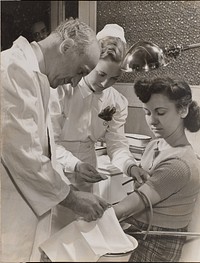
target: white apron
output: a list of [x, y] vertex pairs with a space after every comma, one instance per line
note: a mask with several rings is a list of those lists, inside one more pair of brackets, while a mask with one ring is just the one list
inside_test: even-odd
[[[82, 161], [88, 163], [94, 167], [95, 168], [97, 168], [97, 162], [95, 150], [95, 146], [93, 141], [88, 139], [87, 141], [82, 141], [84, 142], [78, 141], [66, 141], [62, 142], [62, 146], [63, 146], [69, 151], [76, 157]], [[81, 180], [80, 181], [77, 174], [76, 179], [75, 181], [75, 174], [73, 173], [66, 173], [66, 174], [70, 181], [82, 191], [93, 192], [93, 186], [95, 186], [91, 183], [86, 183]]]

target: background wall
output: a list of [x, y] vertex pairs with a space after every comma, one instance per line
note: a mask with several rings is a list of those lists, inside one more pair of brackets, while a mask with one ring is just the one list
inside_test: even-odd
[[50, 30], [50, 1], [1, 1], [1, 31], [2, 29], [1, 36], [1, 50], [9, 48], [12, 44], [15, 39], [21, 35], [25, 37], [30, 41], [32, 41], [31, 31], [31, 27], [36, 21], [43, 20], [48, 28]]
[[75, 18], [78, 17], [78, 1], [39, 1], [26, 1], [20, 0], [22, 1], [1, 1], [1, 51], [11, 47], [14, 40], [21, 35], [25, 37], [30, 41], [34, 41], [31, 34], [31, 26], [36, 22], [41, 20], [45, 22], [49, 32], [51, 31], [52, 21], [54, 26], [53, 29], [58, 25], [58, 21], [61, 21], [66, 18], [73, 17]]
[[[187, 45], [190, 44], [200, 43], [200, 1], [97, 1], [97, 32], [101, 30], [107, 23], [116, 23], [120, 25], [124, 28], [127, 42], [129, 46], [130, 46], [140, 40], [151, 41], [159, 46], [179, 44]], [[164, 68], [147, 73], [142, 73], [142, 76], [151, 76], [167, 74], [183, 77], [192, 85], [196, 85], [200, 83], [200, 48], [198, 48], [183, 52], [175, 61], [174, 61]], [[141, 73], [134, 74], [132, 73], [124, 73], [119, 81], [120, 82], [133, 82], [136, 77], [140, 77]]]

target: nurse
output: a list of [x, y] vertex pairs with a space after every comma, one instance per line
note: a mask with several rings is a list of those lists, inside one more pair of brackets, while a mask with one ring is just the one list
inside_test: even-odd
[[52, 90], [51, 103], [51, 115], [55, 136], [55, 140], [58, 145], [57, 150], [57, 160], [62, 166], [64, 171], [77, 187], [85, 191], [93, 191], [93, 183], [103, 179], [92, 171], [97, 167], [97, 160], [95, 152], [95, 142], [100, 139], [104, 139], [107, 146], [107, 152], [114, 165], [119, 168], [127, 174], [138, 177], [141, 181], [140, 176], [147, 174], [144, 170], [136, 166], [135, 161], [129, 150], [129, 145], [124, 133], [124, 125], [128, 114], [127, 110], [128, 104], [127, 99], [115, 89], [112, 86], [118, 79], [121, 75], [121, 64], [126, 52], [126, 42], [123, 28], [116, 24], [108, 24], [96, 35], [101, 49], [100, 59], [95, 69], [81, 79], [75, 89], [69, 84], [57, 87], [57, 90]]
[[60, 168], [55, 158], [55, 147], [48, 107], [50, 92], [50, 86], [55, 89], [59, 85], [70, 83], [74, 88], [81, 78], [92, 70], [98, 62], [100, 53], [99, 46], [94, 32], [85, 24], [77, 20], [70, 20], [62, 23], [47, 37], [41, 41], [29, 43], [22, 35], [16, 40], [11, 48], [2, 52], [1, 57], [1, 78], [3, 90], [2, 123], [2, 160], [1, 175], [2, 179], [1, 208], [1, 231], [2, 237], [1, 258], [2, 262], [21, 262], [40, 261], [39, 245], [48, 238], [51, 232], [53, 210], [59, 204], [69, 208], [89, 222], [102, 216], [108, 205], [105, 201], [90, 193], [74, 190]]

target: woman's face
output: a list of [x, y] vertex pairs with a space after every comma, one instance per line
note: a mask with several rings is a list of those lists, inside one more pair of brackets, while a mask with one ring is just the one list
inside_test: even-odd
[[174, 101], [170, 100], [166, 95], [162, 94], [153, 94], [148, 102], [144, 104], [144, 108], [146, 120], [150, 128], [157, 138], [162, 138], [166, 139], [167, 138], [171, 135], [176, 132], [176, 131], [179, 127], [183, 127], [183, 120], [180, 115], [180, 114], [177, 109], [175, 104]]
[[112, 61], [108, 58], [104, 59], [100, 59], [97, 65], [85, 78], [90, 87], [97, 92], [101, 92], [105, 89], [113, 85], [121, 75], [121, 71], [120, 67], [121, 63]]

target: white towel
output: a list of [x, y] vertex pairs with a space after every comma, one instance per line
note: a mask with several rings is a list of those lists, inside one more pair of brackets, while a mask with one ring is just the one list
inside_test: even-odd
[[113, 207], [107, 209], [101, 219], [92, 222], [88, 222], [81, 220], [77, 220], [71, 223], [52, 236], [46, 241], [39, 246], [53, 262], [57, 261], [61, 262], [62, 261], [79, 262], [77, 261], [88, 262], [96, 262], [103, 255], [110, 253], [124, 253], [129, 251], [133, 251], [138, 245], [136, 239], [130, 237], [124, 233], [117, 219]]

